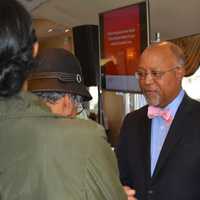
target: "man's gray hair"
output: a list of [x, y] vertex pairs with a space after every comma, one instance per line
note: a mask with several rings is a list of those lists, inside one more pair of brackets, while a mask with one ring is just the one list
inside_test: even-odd
[[185, 65], [186, 61], [186, 60], [183, 50], [178, 46], [174, 44], [173, 43], [170, 47], [170, 49], [173, 54], [176, 58], [178, 63], [181, 67]]

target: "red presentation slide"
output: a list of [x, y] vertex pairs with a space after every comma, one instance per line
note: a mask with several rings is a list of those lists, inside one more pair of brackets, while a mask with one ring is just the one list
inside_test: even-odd
[[107, 59], [111, 59], [112, 61], [107, 63], [103, 72], [107, 75], [133, 75], [136, 70], [139, 58], [141, 51], [140, 42], [141, 44], [140, 23], [140, 11], [138, 5], [132, 5], [134, 6], [125, 7], [122, 9], [118, 9], [103, 14], [103, 43], [103, 58]]

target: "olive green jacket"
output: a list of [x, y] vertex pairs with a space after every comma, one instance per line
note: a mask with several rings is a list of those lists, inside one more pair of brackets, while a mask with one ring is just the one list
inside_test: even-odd
[[72, 119], [56, 116], [48, 111], [48, 109], [42, 105], [35, 96], [27, 93], [22, 93], [11, 98], [0, 98], [0, 196], [0, 200], [122, 200], [126, 198], [118, 178], [118, 172], [115, 157], [105, 139], [105, 135], [102, 127], [89, 120]]

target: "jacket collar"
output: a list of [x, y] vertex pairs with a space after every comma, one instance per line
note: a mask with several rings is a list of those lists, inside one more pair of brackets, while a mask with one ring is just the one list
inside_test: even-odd
[[0, 116], [1, 120], [3, 117], [4, 119], [11, 118], [30, 117], [38, 116], [47, 117], [59, 117], [51, 113], [47, 106], [39, 100], [39, 98], [31, 93], [27, 92], [21, 92], [11, 97], [0, 97]]

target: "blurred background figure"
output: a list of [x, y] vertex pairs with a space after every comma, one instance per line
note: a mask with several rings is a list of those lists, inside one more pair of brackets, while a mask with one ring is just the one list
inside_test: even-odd
[[47, 105], [53, 113], [63, 116], [68, 116], [73, 117], [78, 116], [83, 118], [87, 118], [87, 114], [83, 111], [84, 109], [82, 103], [91, 100], [92, 98], [90, 94], [84, 84], [82, 76], [81, 67], [78, 60], [73, 54], [66, 50], [61, 48], [47, 48], [40, 52], [36, 59], [35, 68], [31, 73], [28, 80], [28, 90], [34, 93], [40, 97]]

